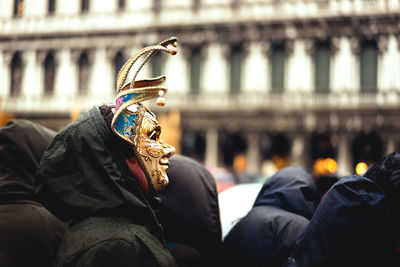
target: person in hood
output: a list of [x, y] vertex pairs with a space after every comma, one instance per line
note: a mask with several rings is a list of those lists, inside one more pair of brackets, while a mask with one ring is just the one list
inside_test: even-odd
[[292, 251], [298, 238], [306, 228], [320, 200], [320, 194], [313, 181], [312, 176], [301, 167], [286, 167], [267, 179], [263, 185], [251, 210], [238, 222], [233, 227], [224, 239], [223, 244], [224, 251], [227, 263], [226, 266], [282, 266], [285, 262]]
[[[161, 129], [154, 114], [140, 102], [165, 94], [166, 88], [158, 86], [166, 77], [136, 81], [136, 74], [154, 53], [161, 51], [176, 54], [176, 38], [171, 38], [157, 45], [144, 48], [126, 62], [117, 76], [117, 95], [115, 105], [95, 106], [68, 125], [57, 134], [42, 158], [38, 172], [40, 180], [39, 191], [56, 215], [70, 222], [56, 259], [55, 266], [93, 267], [106, 266], [162, 266], [175, 267], [177, 263], [166, 246], [162, 228], [153, 209], [153, 197], [156, 192], [166, 187], [169, 180], [166, 172], [169, 166], [169, 157], [174, 154], [175, 149], [160, 139]], [[129, 84], [123, 85], [133, 64], [143, 55], [147, 55]], [[157, 103], [164, 104], [165, 99], [159, 98]]]
[[46, 148], [55, 135], [54, 131], [35, 123], [25, 120], [12, 120], [0, 129], [0, 254], [0, 266], [5, 267], [39, 266], [48, 267], [52, 266], [64, 233], [66, 225], [47, 210], [40, 202], [35, 193], [36, 173], [39, 162]]
[[183, 260], [185, 266], [195, 267], [196, 266], [220, 266], [221, 248], [221, 226], [216, 181], [212, 174], [200, 163], [186, 156], [180, 155], [175, 155], [170, 158], [170, 167], [167, 172], [170, 182], [167, 189], [156, 193], [160, 199], [159, 214], [158, 212], [159, 219], [165, 230], [165, 235], [168, 247], [176, 258], [188, 258], [191, 260]]
[[314, 215], [303, 234], [298, 240], [294, 251], [284, 266], [291, 267], [302, 266], [300, 267], [318, 266], [322, 267], [339, 266], [399, 266], [394, 263], [394, 249], [393, 232], [390, 221], [387, 198], [381, 187], [369, 178], [354, 175], [341, 178], [336, 182], [323, 198]]
[[396, 152], [392, 152], [384, 157], [378, 162], [373, 165], [362, 175], [372, 180], [380, 186], [383, 190], [387, 198], [389, 207], [389, 222], [387, 227], [390, 227], [392, 235], [394, 239], [397, 257], [396, 262], [397, 266], [400, 266], [400, 230], [398, 226], [400, 225], [400, 153]]

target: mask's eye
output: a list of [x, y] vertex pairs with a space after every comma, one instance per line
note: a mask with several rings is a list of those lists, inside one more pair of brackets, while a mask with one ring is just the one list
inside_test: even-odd
[[156, 131], [154, 131], [150, 134], [149, 138], [155, 141], [157, 141], [157, 136]]
[[160, 127], [156, 127], [151, 133], [149, 137], [151, 140], [158, 141], [161, 133], [161, 129]]

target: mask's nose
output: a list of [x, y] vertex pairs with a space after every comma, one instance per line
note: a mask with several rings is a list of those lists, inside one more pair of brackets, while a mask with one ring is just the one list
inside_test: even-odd
[[176, 151], [174, 146], [169, 145], [164, 143], [163, 146], [163, 153], [164, 157], [170, 158], [171, 156], [175, 154]]

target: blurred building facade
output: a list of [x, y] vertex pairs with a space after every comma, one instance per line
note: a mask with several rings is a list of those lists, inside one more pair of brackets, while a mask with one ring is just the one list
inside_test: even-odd
[[175, 125], [181, 134], [175, 135], [181, 152], [196, 158], [211, 166], [231, 167], [239, 157], [244, 159], [247, 172], [260, 172], [263, 163], [273, 160], [275, 165], [300, 164], [310, 169], [318, 158], [333, 158], [338, 163], [338, 175], [352, 174], [358, 162], [373, 162], [385, 154], [399, 149], [400, 116], [400, 3], [396, 0], [133, 0], [29, 0], [0, 1], [0, 110], [15, 117], [31, 119], [58, 130], [78, 114], [94, 105], [112, 101], [114, 96], [116, 74], [124, 62], [143, 46], [154, 44], [171, 36], [178, 36], [180, 52], [175, 56], [155, 56], [141, 75], [145, 77], [166, 74], [168, 88], [167, 105], [161, 109], [151, 106], [168, 125]]

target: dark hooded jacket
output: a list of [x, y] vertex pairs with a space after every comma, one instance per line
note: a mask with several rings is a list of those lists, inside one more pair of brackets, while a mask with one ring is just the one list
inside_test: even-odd
[[0, 266], [4, 267], [25, 266], [52, 266], [66, 226], [63, 222], [59, 220], [40, 204], [34, 192], [36, 178], [35, 174], [40, 160], [46, 148], [54, 136], [55, 132], [32, 122], [24, 120], [12, 120], [0, 129]]
[[[202, 266], [219, 266], [219, 261], [221, 245], [221, 228], [218, 199], [218, 194], [215, 180], [211, 173], [200, 163], [188, 157], [180, 155], [175, 155], [170, 158], [170, 167], [167, 172], [170, 181], [166, 190], [160, 191], [157, 196], [162, 200], [159, 209], [159, 217], [160, 221], [164, 227], [166, 239], [170, 249], [175, 252], [182, 245], [188, 245], [198, 251], [201, 257]], [[191, 250], [185, 249], [181, 249], [180, 254], [184, 255]], [[193, 262], [190, 266], [195, 266]]]
[[322, 200], [307, 228], [297, 243], [296, 249], [285, 266], [300, 266], [304, 267], [315, 266], [327, 267], [334, 266], [393, 266], [394, 254], [394, 245], [389, 221], [386, 197], [381, 187], [370, 179], [354, 175], [342, 178], [329, 190]]
[[393, 228], [393, 232], [399, 245], [400, 243], [400, 228], [398, 227], [400, 224], [400, 153], [394, 152], [387, 155], [378, 162], [370, 167], [363, 176], [368, 178], [372, 180], [378, 184], [382, 188], [385, 193], [388, 200], [389, 205], [390, 209], [390, 218], [391, 224]]
[[[150, 199], [143, 193], [124, 160], [124, 155], [121, 151], [120, 140], [112, 131], [99, 109], [95, 106], [59, 132], [43, 156], [38, 172], [40, 180], [39, 193], [59, 217], [71, 221], [56, 260], [55, 266], [72, 266], [76, 267], [103, 266], [177, 266], [175, 261], [165, 245], [161, 228], [149, 203]], [[123, 145], [129, 146], [128, 142]]]
[[280, 266], [284, 263], [294, 247], [297, 239], [305, 229], [317, 206], [320, 199], [320, 194], [314, 183], [310, 174], [300, 167], [288, 167], [279, 171], [265, 182], [257, 197], [253, 206], [249, 213], [238, 222], [226, 236], [223, 243], [223, 247], [226, 254], [227, 266]]

